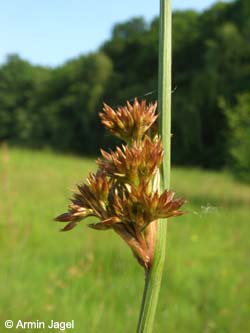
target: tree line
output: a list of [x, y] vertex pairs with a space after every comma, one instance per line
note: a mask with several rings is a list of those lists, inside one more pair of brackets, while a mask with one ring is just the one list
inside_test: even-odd
[[[110, 40], [106, 41], [96, 52], [75, 58], [56, 68], [35, 66], [15, 55], [9, 55], [0, 68], [0, 142], [35, 148], [49, 147], [58, 150], [81, 154], [96, 154], [101, 146], [115, 144], [99, 124], [98, 113], [102, 108], [103, 101], [115, 108], [136, 97], [154, 101], [157, 97], [158, 45], [158, 17], [148, 23], [140, 17], [115, 25]], [[250, 152], [250, 45], [249, 41], [250, 31], [250, 2], [246, 0], [238, 0], [228, 3], [219, 2], [201, 13], [190, 10], [173, 12], [173, 57], [172, 160], [173, 164], [200, 166], [208, 168], [220, 168], [228, 166], [241, 178], [249, 181]]]

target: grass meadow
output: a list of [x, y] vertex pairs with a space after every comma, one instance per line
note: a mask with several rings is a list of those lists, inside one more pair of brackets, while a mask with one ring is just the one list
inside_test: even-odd
[[[67, 331], [76, 333], [85, 332], [90, 333], [105, 332], [126, 333], [135, 331], [143, 288], [143, 272], [124, 243], [111, 231], [102, 232], [89, 229], [84, 222], [72, 231], [65, 233], [58, 232], [62, 224], [52, 221], [53, 217], [66, 210], [71, 191], [80, 180], [84, 180], [90, 170], [95, 169], [94, 160], [56, 154], [49, 152], [35, 152], [27, 150], [1, 148], [0, 153], [0, 209], [1, 213], [0, 226], [0, 292], [1, 302], [0, 315], [1, 323], [0, 332], [9, 332], [20, 331], [3, 328], [5, 319], [28, 321], [38, 320], [48, 322], [52, 319], [56, 321], [75, 321], [75, 329]], [[250, 188], [233, 180], [226, 172], [209, 172], [196, 169], [172, 168], [172, 189], [189, 200], [186, 206], [187, 214], [177, 219], [170, 219], [168, 226], [167, 258], [154, 333], [246, 333], [250, 331]], [[48, 332], [44, 330], [19, 330], [23, 332]]]

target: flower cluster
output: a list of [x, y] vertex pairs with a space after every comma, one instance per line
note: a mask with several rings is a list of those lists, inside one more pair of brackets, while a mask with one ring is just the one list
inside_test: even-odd
[[[83, 219], [90, 216], [94, 216], [98, 218], [103, 221], [109, 218], [108, 209], [107, 211], [109, 196], [111, 189], [112, 179], [108, 179], [103, 172], [99, 171], [96, 174], [90, 173], [87, 179], [86, 184], [78, 185], [78, 192], [74, 193], [68, 212], [65, 213], [55, 218], [56, 221], [69, 222], [61, 231], [67, 231], [72, 229]], [[105, 229], [105, 224], [103, 224], [103, 229]]]
[[101, 151], [103, 158], [98, 160], [97, 162], [100, 168], [106, 172], [110, 177], [115, 177], [121, 181], [126, 182], [133, 184], [139, 184], [140, 180], [148, 181], [148, 180], [152, 179], [162, 162], [163, 158], [163, 150], [161, 140], [157, 138], [153, 141], [147, 136], [139, 142], [135, 140], [130, 147], [122, 145], [122, 148], [118, 147], [115, 152], [108, 153], [102, 150]]
[[157, 103], [147, 105], [144, 99], [140, 104], [136, 98], [132, 106], [128, 101], [126, 106], [122, 107], [118, 107], [116, 111], [109, 106], [104, 103], [103, 113], [100, 113], [100, 117], [103, 125], [114, 135], [122, 139], [127, 142], [136, 141], [141, 140], [144, 135], [157, 119], [156, 111]]
[[99, 230], [112, 229], [122, 237], [130, 247], [141, 265], [148, 270], [153, 261], [155, 230], [157, 226], [157, 219], [166, 218], [183, 214], [179, 209], [186, 200], [180, 199], [174, 199], [174, 192], [166, 190], [161, 193], [153, 186], [155, 177], [159, 175], [159, 169], [163, 159], [163, 148], [159, 136], [149, 137], [149, 130], [157, 118], [156, 111], [156, 103], [147, 105], [145, 101], [139, 102], [135, 99], [133, 106], [129, 103], [115, 111], [105, 104], [103, 111], [100, 115], [103, 124], [115, 135], [123, 139], [127, 144], [117, 148], [112, 152], [101, 151], [103, 157], [96, 160], [99, 168], [96, 174], [90, 173], [86, 182], [78, 186], [78, 191], [74, 194], [67, 212], [54, 219], [68, 224], [61, 231], [67, 231], [72, 229], [83, 219], [90, 216], [98, 217], [98, 222], [89, 224], [91, 228]]

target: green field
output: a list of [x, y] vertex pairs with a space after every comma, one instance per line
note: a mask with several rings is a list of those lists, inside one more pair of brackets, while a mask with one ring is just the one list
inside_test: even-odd
[[[1, 255], [0, 293], [1, 301], [0, 317], [1, 321], [0, 332], [11, 332], [18, 331], [4, 328], [5, 319], [29, 321], [38, 320], [48, 322], [52, 319], [58, 321], [75, 320], [75, 329], [67, 332], [86, 333], [106, 332], [125, 333], [135, 331], [143, 287], [143, 272], [124, 243], [112, 231], [100, 232], [87, 228], [84, 222], [67, 234], [58, 232], [62, 224], [51, 221], [53, 217], [64, 211], [76, 183], [85, 178], [88, 172], [95, 167], [93, 161], [70, 156], [55, 155], [49, 152], [37, 152], [4, 148], [0, 150], [0, 175], [1, 193], [0, 197], [1, 219], [0, 247]], [[207, 172], [196, 169], [187, 169], [177, 168], [172, 170], [172, 187], [178, 194], [187, 198], [186, 215], [169, 221], [166, 266], [157, 314], [155, 329], [155, 333], [248, 333], [250, 329], [250, 188], [236, 182], [226, 173]], [[49, 330], [34, 329], [19, 332], [49, 332]]]

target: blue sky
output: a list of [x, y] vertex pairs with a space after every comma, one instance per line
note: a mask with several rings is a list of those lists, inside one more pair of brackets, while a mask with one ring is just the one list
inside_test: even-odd
[[[115, 23], [123, 21], [135, 16], [142, 16], [150, 20], [158, 14], [159, 8], [159, 0], [108, 0], [110, 1], [73, 0], [0, 0], [0, 64], [4, 61], [6, 54], [17, 53], [23, 58], [35, 64], [54, 66], [60, 65], [67, 60], [82, 54], [96, 50], [102, 43], [110, 37], [112, 27]], [[190, 8], [198, 10], [202, 10], [210, 6], [217, 1], [214, 0], [172, 0], [173, 9], [185, 9]]]

